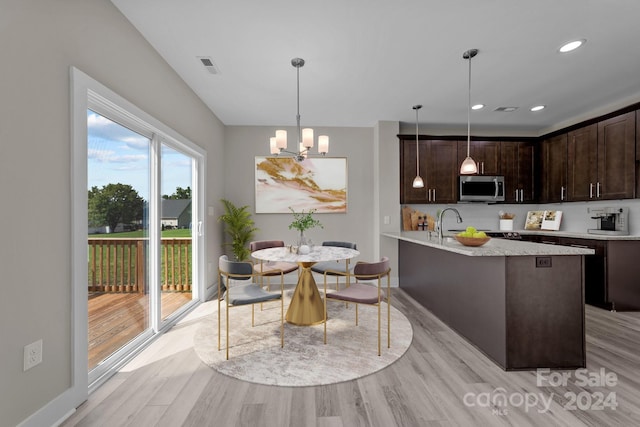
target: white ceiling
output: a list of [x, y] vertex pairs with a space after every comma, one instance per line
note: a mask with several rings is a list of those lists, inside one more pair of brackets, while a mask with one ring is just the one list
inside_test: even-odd
[[[640, 0], [285, 0], [111, 0], [225, 125], [294, 126], [296, 111], [296, 70], [291, 64], [291, 58], [302, 57], [307, 63], [300, 71], [300, 110], [302, 126], [372, 126], [379, 120], [399, 121], [407, 126], [415, 122], [414, 104], [423, 104], [419, 123], [432, 129], [467, 129], [468, 63], [461, 54], [472, 47], [480, 50], [472, 62], [472, 103], [486, 103], [485, 109], [471, 112], [472, 131], [538, 135], [640, 101]], [[588, 40], [582, 48], [567, 55], [556, 51], [566, 41], [582, 38]], [[208, 72], [198, 58], [210, 56], [221, 72], [216, 76]], [[495, 112], [496, 107], [518, 106], [516, 112]], [[528, 108], [541, 103], [548, 108], [533, 114]]]

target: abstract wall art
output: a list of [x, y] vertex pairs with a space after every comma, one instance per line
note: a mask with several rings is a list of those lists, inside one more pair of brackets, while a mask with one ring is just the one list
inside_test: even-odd
[[347, 213], [347, 158], [308, 158], [299, 162], [291, 157], [273, 157], [255, 156], [255, 199], [256, 213], [291, 213], [290, 208], [298, 212], [313, 209], [318, 213]]

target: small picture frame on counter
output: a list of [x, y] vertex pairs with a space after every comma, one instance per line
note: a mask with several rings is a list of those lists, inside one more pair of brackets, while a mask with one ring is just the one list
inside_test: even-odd
[[541, 228], [543, 230], [552, 230], [556, 231], [559, 230], [562, 216], [562, 211], [548, 210], [544, 212], [542, 219]]
[[529, 211], [526, 218], [525, 223], [525, 230], [537, 230], [541, 229], [541, 227], [545, 211]]

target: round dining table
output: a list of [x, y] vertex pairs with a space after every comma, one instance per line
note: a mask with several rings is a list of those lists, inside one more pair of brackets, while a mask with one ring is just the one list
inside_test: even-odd
[[359, 251], [348, 248], [328, 246], [313, 246], [308, 254], [296, 254], [286, 247], [278, 247], [262, 249], [251, 253], [252, 257], [267, 263], [276, 261], [298, 263], [300, 270], [299, 278], [286, 315], [286, 321], [291, 324], [302, 326], [318, 325], [324, 321], [324, 305], [312, 273], [311, 267], [318, 262], [329, 261], [349, 260], [359, 255]]

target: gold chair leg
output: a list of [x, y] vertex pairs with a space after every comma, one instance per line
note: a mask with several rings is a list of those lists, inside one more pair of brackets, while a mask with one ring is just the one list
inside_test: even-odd
[[381, 321], [380, 317], [381, 313], [381, 304], [379, 300], [377, 308], [378, 314], [378, 316], [377, 323], [378, 321], [378, 356], [382, 355], [381, 354], [381, 343], [380, 345], [381, 339]]
[[358, 326], [358, 308], [359, 304], [356, 303], [355, 305], [356, 321], [356, 326]]
[[391, 297], [389, 280], [390, 280], [388, 275], [387, 278], [387, 295], [388, 317], [387, 315], [388, 321], [388, 348], [390, 348], [391, 336], [391, 322], [390, 315]]
[[328, 303], [327, 294], [327, 281], [326, 274], [324, 274], [324, 326], [324, 343], [326, 346], [327, 342], [327, 317], [328, 319], [327, 310], [327, 301]]
[[228, 298], [226, 298], [226, 349], [226, 360], [230, 359], [229, 358], [229, 307]]
[[220, 351], [221, 347], [221, 311], [220, 294], [221, 287], [220, 284], [220, 278], [219, 276], [218, 295], [218, 351]]

